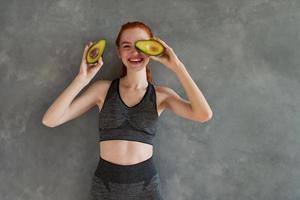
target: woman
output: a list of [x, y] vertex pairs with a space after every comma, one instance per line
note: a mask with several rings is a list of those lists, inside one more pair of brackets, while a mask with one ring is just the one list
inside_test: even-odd
[[[144, 199], [162, 199], [160, 181], [160, 177], [153, 162], [153, 138], [155, 134], [158, 119], [162, 112], [167, 109], [182, 117], [199, 122], [204, 122], [212, 118], [212, 111], [201, 92], [190, 76], [183, 64], [168, 45], [158, 37], [154, 37], [150, 28], [142, 22], [129, 22], [121, 26], [116, 42], [118, 56], [123, 62], [123, 73], [121, 77], [113, 80], [99, 80], [94, 83], [81, 95], [75, 99], [76, 95], [88, 84], [104, 64], [101, 57], [96, 65], [87, 65], [85, 58], [87, 50], [92, 44], [86, 45], [84, 51], [79, 72], [73, 81], [54, 102], [48, 109], [43, 118], [43, 124], [50, 127], [54, 127], [80, 116], [95, 105], [99, 107], [100, 155], [98, 165], [93, 178], [90, 199]], [[147, 65], [151, 59], [156, 60], [175, 73], [182, 84], [188, 97], [189, 101], [183, 99], [171, 88], [164, 86], [154, 86], [151, 82], [151, 74]], [[148, 56], [138, 51], [134, 46], [135, 40], [155, 38], [165, 46], [165, 53], [161, 56]]]

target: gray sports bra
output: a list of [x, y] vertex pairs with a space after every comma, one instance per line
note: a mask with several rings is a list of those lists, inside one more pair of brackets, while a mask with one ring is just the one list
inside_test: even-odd
[[148, 83], [147, 91], [140, 102], [132, 107], [128, 107], [123, 101], [120, 95], [119, 88], [119, 78], [112, 80], [104, 101], [101, 111], [99, 114], [99, 141], [110, 140], [127, 140], [143, 142], [144, 143], [153, 144], [153, 139], [156, 134], [156, 129], [158, 118], [158, 114], [156, 106], [156, 95], [154, 86], [149, 82]]

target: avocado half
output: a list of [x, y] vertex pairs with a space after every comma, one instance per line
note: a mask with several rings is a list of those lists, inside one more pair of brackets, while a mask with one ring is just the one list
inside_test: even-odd
[[164, 53], [165, 49], [165, 48], [159, 41], [152, 39], [148, 39], [150, 40], [137, 40], [135, 43], [135, 47], [139, 50], [148, 55], [153, 56], [158, 56]]
[[105, 48], [106, 42], [106, 40], [104, 39], [102, 39], [98, 41], [89, 48], [86, 55], [86, 60], [88, 64], [95, 64], [103, 54]]

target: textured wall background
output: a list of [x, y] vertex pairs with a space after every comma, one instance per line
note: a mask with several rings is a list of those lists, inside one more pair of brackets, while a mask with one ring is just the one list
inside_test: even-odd
[[[0, 200], [25, 200], [86, 199], [99, 154], [97, 108], [95, 107], [80, 117], [55, 128], [47, 128], [41, 122], [42, 117], [47, 108], [73, 79], [78, 72], [84, 44], [105, 37], [108, 41], [103, 67], [94, 79], [111, 79], [120, 75], [121, 63], [116, 54], [114, 42], [121, 25], [129, 21], [141, 20], [150, 25], [156, 35], [168, 43], [178, 55], [207, 99], [213, 110], [213, 119], [204, 124], [193, 122], [166, 111], [161, 116], [156, 140], [154, 157], [161, 175], [163, 195], [168, 200], [254, 200], [300, 200], [300, 92], [300, 0], [188, 0], [135, 1], [55, 0], [42, 1], [34, 0], [12, 0], [0, 2], [0, 82], [1, 86], [0, 139]], [[151, 66], [155, 84], [164, 84], [176, 90], [182, 97], [187, 98], [182, 85], [173, 73], [161, 65], [152, 61]]]

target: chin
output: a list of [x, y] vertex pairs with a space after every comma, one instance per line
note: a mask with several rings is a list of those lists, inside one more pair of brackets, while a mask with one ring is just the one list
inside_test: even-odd
[[143, 68], [147, 66], [143, 65], [137, 65], [139, 66], [131, 65], [126, 66], [133, 70], [139, 71], [143, 69]]
[[139, 70], [137, 71], [141, 70], [147, 66], [147, 64], [135, 65], [128, 63], [126, 65], [127, 68], [130, 68], [134, 70]]

